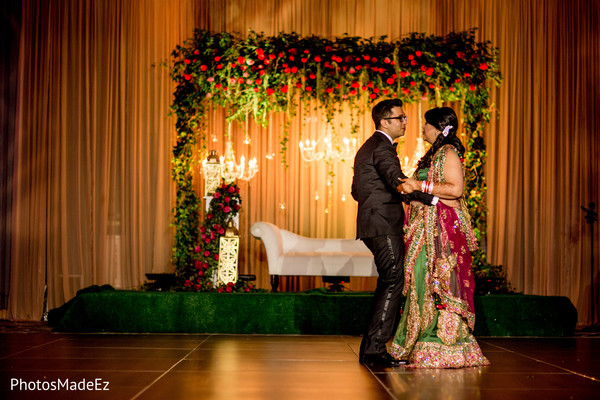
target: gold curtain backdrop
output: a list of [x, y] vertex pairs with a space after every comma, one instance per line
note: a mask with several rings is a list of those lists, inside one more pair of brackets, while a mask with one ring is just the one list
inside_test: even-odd
[[[171, 151], [175, 140], [174, 117], [167, 116], [175, 87], [161, 61], [171, 62], [170, 52], [198, 28], [246, 35], [249, 29], [273, 36], [281, 32], [328, 36], [387, 36], [394, 40], [414, 31], [440, 35], [477, 27], [477, 40], [489, 40], [501, 50], [502, 85], [493, 89], [494, 118], [486, 128], [489, 223], [487, 247], [490, 262], [503, 265], [514, 288], [527, 294], [568, 296], [579, 311], [579, 323], [590, 323], [590, 266], [591, 234], [580, 206], [599, 202], [599, 133], [600, 65], [599, 3], [594, 0], [488, 0], [395, 0], [308, 0], [209, 0], [205, 1], [111, 0], [23, 0], [15, 163], [12, 258], [9, 315], [12, 320], [39, 320], [44, 310], [44, 291], [47, 284], [47, 308], [57, 307], [74, 296], [77, 290], [98, 283], [125, 289], [138, 288], [148, 272], [173, 272], [170, 260], [173, 242], [172, 213], [175, 189], [171, 177]], [[337, 163], [329, 208], [325, 164], [304, 162], [299, 155], [298, 141], [323, 136], [326, 126], [318, 112], [302, 109], [292, 123], [287, 155], [288, 167], [283, 168], [279, 151], [284, 115], [272, 114], [266, 129], [251, 122], [246, 126], [251, 143], [244, 144], [246, 124], [231, 126], [236, 156], [257, 157], [260, 170], [251, 182], [240, 182], [242, 200], [240, 274], [256, 274], [258, 287], [270, 288], [263, 243], [251, 237], [248, 229], [255, 221], [267, 221], [299, 234], [312, 237], [354, 237], [356, 206], [350, 195], [351, 163]], [[413, 155], [421, 117], [430, 104], [408, 105], [409, 124], [402, 155]], [[213, 148], [223, 155], [227, 126], [222, 108], [209, 114], [208, 134], [216, 137]], [[284, 290], [303, 290], [322, 285], [320, 278], [283, 278]], [[369, 113], [360, 117], [359, 144], [369, 136], [374, 129]], [[375, 278], [351, 278], [350, 290], [372, 290]], [[348, 134], [348, 114], [338, 118], [341, 134]], [[596, 283], [600, 256], [596, 239], [594, 272]], [[202, 182], [198, 167], [194, 184], [202, 196]]]

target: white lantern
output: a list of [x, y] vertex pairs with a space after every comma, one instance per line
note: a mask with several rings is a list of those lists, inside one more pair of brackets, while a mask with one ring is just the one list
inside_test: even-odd
[[203, 171], [205, 180], [204, 185], [205, 197], [209, 197], [213, 196], [215, 192], [221, 184], [222, 167], [217, 154], [216, 150], [212, 150], [207, 158], [203, 163]]
[[238, 275], [239, 237], [238, 232], [231, 221], [229, 221], [228, 226], [226, 230], [225, 235], [220, 237], [219, 248], [218, 278], [218, 282], [226, 284], [230, 282], [237, 283]]

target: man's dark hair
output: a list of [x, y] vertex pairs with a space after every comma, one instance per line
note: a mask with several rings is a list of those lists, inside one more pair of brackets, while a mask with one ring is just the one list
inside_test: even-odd
[[375, 125], [376, 129], [379, 129], [381, 120], [387, 117], [391, 116], [391, 112], [392, 108], [397, 107], [401, 107], [404, 105], [400, 99], [388, 99], [380, 102], [372, 108], [372, 118]]

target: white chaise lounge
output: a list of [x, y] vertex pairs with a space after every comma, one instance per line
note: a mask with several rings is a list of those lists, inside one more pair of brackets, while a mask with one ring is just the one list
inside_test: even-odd
[[341, 276], [345, 277], [356, 276], [378, 276], [372, 254], [362, 241], [353, 239], [318, 239], [301, 236], [280, 228], [268, 222], [255, 222], [250, 229], [250, 233], [256, 238], [262, 240], [265, 247], [273, 291], [277, 291], [278, 275], [291, 276], [301, 275], [306, 276]]

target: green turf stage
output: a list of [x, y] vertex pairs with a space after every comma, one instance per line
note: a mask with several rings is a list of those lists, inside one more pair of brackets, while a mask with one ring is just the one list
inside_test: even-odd
[[[242, 294], [131, 291], [114, 290], [109, 287], [95, 287], [81, 290], [76, 297], [62, 307], [49, 311], [49, 321], [56, 331], [67, 332], [187, 333], [278, 334], [360, 335], [366, 324], [373, 296], [373, 292], [352, 292], [330, 293], [322, 288], [300, 293], [246, 293]], [[476, 318], [475, 336], [568, 336], [573, 333], [577, 319], [577, 311], [568, 298], [556, 296], [536, 296], [513, 294], [475, 296]]]

